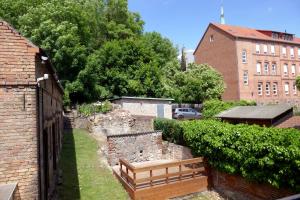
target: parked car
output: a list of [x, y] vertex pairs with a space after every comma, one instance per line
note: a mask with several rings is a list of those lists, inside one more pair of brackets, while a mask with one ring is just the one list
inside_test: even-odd
[[176, 108], [173, 114], [173, 118], [178, 119], [197, 119], [201, 118], [202, 114], [198, 112], [194, 109], [192, 108]]

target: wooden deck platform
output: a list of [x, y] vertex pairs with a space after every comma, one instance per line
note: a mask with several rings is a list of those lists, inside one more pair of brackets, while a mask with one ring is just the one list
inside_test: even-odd
[[114, 174], [119, 180], [127, 191], [130, 196], [133, 200], [161, 200], [207, 190], [209, 186], [208, 174], [208, 169], [206, 168], [202, 158], [195, 158], [193, 159], [183, 160], [179, 161], [165, 160], [152, 161], [140, 163], [128, 163], [126, 160], [120, 159], [120, 165], [113, 167]]

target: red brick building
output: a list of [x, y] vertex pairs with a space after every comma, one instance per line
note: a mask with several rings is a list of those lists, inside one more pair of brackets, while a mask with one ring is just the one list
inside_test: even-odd
[[[62, 99], [63, 91], [55, 72], [45, 54], [42, 50], [23, 37], [4, 21], [0, 21], [0, 186], [6, 184], [17, 183], [17, 187], [14, 195], [16, 199], [50, 199], [55, 188], [58, 158], [61, 145], [63, 122], [62, 116], [63, 112], [62, 103]], [[37, 79], [44, 76], [46, 80], [41, 80], [37, 85]]]
[[300, 95], [295, 86], [295, 80], [296, 76], [300, 75], [300, 39], [289, 33], [266, 30], [259, 30], [228, 25], [211, 23], [204, 34], [197, 47], [194, 53], [196, 64], [207, 63], [212, 66], [223, 75], [226, 84], [226, 88], [222, 98], [225, 100], [241, 100], [239, 99], [254, 100], [259, 104], [272, 103], [287, 103], [300, 105]]

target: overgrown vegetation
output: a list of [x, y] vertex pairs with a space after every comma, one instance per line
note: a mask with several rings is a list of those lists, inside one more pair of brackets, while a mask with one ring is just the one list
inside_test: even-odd
[[205, 118], [211, 118], [220, 113], [223, 111], [227, 110], [236, 106], [252, 106], [256, 105], [256, 102], [254, 101], [248, 101], [244, 100], [238, 101], [223, 101], [216, 99], [212, 99], [214, 100], [209, 100], [204, 102], [203, 106], [202, 115]]
[[85, 103], [79, 106], [78, 111], [85, 116], [89, 116], [96, 113], [106, 113], [112, 110], [112, 104], [108, 101], [107, 100], [99, 104], [93, 104], [95, 103], [89, 104], [85, 104]]
[[74, 200], [78, 199], [85, 200], [100, 200], [98, 199], [120, 200], [129, 198], [126, 192], [118, 181], [113, 175], [111, 171], [102, 164], [99, 159], [101, 156], [97, 153], [98, 149], [97, 141], [90, 136], [86, 130], [73, 129], [73, 130], [64, 133], [62, 151], [60, 161], [60, 168], [62, 171], [63, 181], [58, 189], [59, 199], [66, 200]]
[[154, 120], [154, 129], [157, 130], [161, 130], [162, 132], [163, 139], [170, 142], [182, 145], [184, 144], [183, 134], [183, 130], [181, 126], [180, 127], [180, 122], [176, 120], [166, 119], [162, 119], [158, 118]]
[[183, 143], [190, 147], [196, 156], [202, 156], [206, 157], [211, 165], [217, 169], [232, 174], [239, 174], [248, 179], [260, 182], [268, 183], [276, 187], [287, 187], [299, 192], [300, 190], [300, 131], [293, 129], [268, 128], [255, 125], [250, 125], [242, 124], [234, 125], [211, 119], [206, 120], [185, 121], [167, 120], [155, 120], [155, 129], [162, 130], [164, 138], [182, 145], [182, 141], [176, 138], [184, 138]]

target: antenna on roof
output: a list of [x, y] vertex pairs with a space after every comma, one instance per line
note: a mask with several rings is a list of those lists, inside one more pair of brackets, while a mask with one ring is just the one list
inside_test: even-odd
[[221, 2], [221, 13], [220, 18], [221, 24], [225, 24], [225, 20], [224, 11], [223, 4], [223, 0]]

